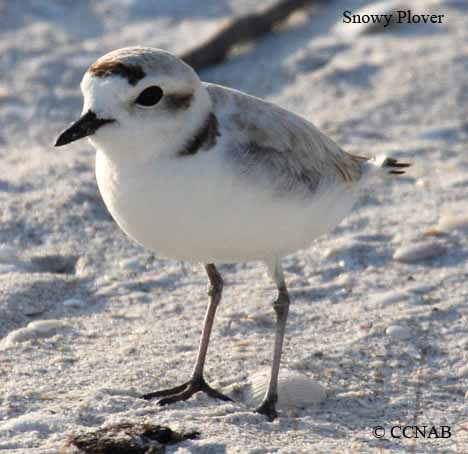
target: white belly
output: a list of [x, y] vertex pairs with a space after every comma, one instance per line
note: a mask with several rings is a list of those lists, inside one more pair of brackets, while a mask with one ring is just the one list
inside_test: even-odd
[[153, 161], [150, 166], [132, 164], [131, 169], [115, 167], [102, 152], [98, 151], [96, 161], [96, 174], [99, 188], [105, 203], [113, 217], [126, 234], [143, 246], [164, 257], [195, 262], [215, 262], [220, 263], [267, 259], [286, 255], [308, 246], [313, 239], [335, 227], [350, 210], [357, 196], [357, 188], [339, 187], [334, 190], [323, 190], [323, 196], [298, 197], [273, 195], [271, 190], [261, 190], [256, 186], [248, 184], [229, 171], [213, 151], [201, 152], [195, 157], [166, 158]]

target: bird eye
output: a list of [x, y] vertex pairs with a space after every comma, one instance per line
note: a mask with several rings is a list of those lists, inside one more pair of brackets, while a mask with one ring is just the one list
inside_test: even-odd
[[163, 92], [161, 88], [157, 86], [150, 86], [142, 91], [138, 96], [135, 101], [135, 103], [141, 106], [148, 107], [154, 106], [159, 102], [163, 95]]

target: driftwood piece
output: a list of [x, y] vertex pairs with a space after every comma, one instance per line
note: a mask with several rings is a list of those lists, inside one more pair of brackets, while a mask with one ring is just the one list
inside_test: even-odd
[[319, 0], [282, 0], [267, 9], [230, 20], [222, 29], [204, 43], [185, 53], [180, 57], [197, 71], [212, 65], [222, 62], [234, 45], [251, 41], [271, 31], [274, 26], [284, 21], [295, 11], [307, 5], [314, 3], [318, 3]]

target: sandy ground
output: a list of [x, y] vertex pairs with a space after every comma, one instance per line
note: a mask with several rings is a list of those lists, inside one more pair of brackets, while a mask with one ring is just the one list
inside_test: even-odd
[[[345, 9], [356, 10], [367, 2], [338, 1], [293, 17], [289, 24], [254, 45], [241, 47], [230, 61], [202, 73], [203, 79], [250, 92], [304, 115], [349, 151], [370, 155], [386, 152], [414, 163], [411, 171], [397, 182], [374, 183], [347, 219], [333, 232], [315, 241], [309, 249], [285, 258], [284, 266], [293, 299], [284, 354], [284, 367], [318, 381], [327, 391], [327, 398], [318, 406], [284, 408], [274, 424], [252, 413], [248, 398], [250, 377], [269, 364], [273, 338], [273, 312], [270, 305], [275, 293], [261, 263], [220, 266], [227, 284], [208, 355], [207, 376], [211, 383], [237, 399], [228, 405], [201, 395], [166, 409], [137, 398], [139, 394], [182, 381], [191, 371], [206, 303], [205, 278], [200, 266], [159, 259], [128, 240], [113, 222], [99, 197], [94, 176], [94, 153], [84, 140], [67, 149], [52, 148], [58, 132], [79, 115], [81, 109], [80, 80], [87, 66], [108, 50], [138, 43], [180, 52], [210, 35], [229, 16], [250, 11], [257, 2], [242, 0], [138, 0], [23, 0], [19, 2], [0, 1], [0, 244], [0, 450], [9, 453], [57, 453], [68, 434], [123, 421], [163, 423], [177, 430], [199, 429], [201, 438], [170, 447], [167, 452], [224, 453], [468, 453], [468, 409], [464, 399], [468, 389], [468, 212], [467, 208], [468, 168], [468, 5], [465, 1], [403, 2], [415, 12], [426, 10], [445, 15], [444, 24], [391, 26], [383, 33], [365, 34], [349, 25], [336, 28]], [[390, 427], [416, 424], [451, 427], [450, 439], [391, 439]], [[384, 426], [388, 434], [380, 440], [372, 437], [373, 426]]]

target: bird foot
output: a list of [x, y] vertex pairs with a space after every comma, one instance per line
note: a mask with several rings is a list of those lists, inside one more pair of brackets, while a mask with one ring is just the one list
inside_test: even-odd
[[181, 385], [171, 388], [145, 394], [141, 398], [148, 400], [157, 398], [161, 398], [157, 403], [162, 406], [189, 399], [193, 395], [198, 392], [205, 392], [208, 396], [225, 401], [232, 401], [232, 399], [210, 387], [206, 382], [203, 377], [198, 378], [193, 378]]
[[264, 400], [254, 411], [257, 413], [265, 415], [270, 422], [275, 420], [278, 416], [275, 406], [275, 402], [270, 400]]

